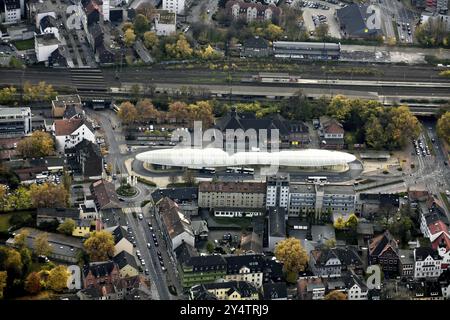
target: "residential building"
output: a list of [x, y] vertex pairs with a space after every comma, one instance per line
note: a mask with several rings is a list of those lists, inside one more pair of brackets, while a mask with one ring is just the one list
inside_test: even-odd
[[[80, 252], [84, 251], [83, 243], [80, 239], [68, 236], [62, 234], [52, 233], [45, 232], [34, 228], [30, 228], [26, 227], [15, 231], [15, 234], [20, 234], [24, 232], [28, 234], [25, 240], [25, 246], [35, 253], [35, 239], [43, 233], [47, 234], [49, 244], [53, 250], [47, 255], [49, 259], [65, 263], [72, 264], [77, 264], [79, 259]], [[10, 237], [5, 243], [9, 246], [14, 246], [14, 237]]]
[[414, 279], [425, 278], [438, 278], [442, 272], [441, 265], [442, 261], [442, 257], [439, 255], [438, 251], [429, 247], [420, 247], [414, 249], [414, 259], [415, 263], [414, 270]]
[[373, 22], [375, 13], [371, 6], [354, 3], [336, 10], [336, 16], [339, 23], [341, 32], [344, 38], [359, 39], [363, 39], [374, 38], [382, 34], [380, 27]]
[[323, 115], [320, 119], [320, 123], [319, 134], [321, 141], [321, 147], [328, 149], [342, 149], [344, 146], [344, 134], [345, 132], [341, 123], [334, 119]]
[[26, 135], [32, 132], [32, 115], [30, 107], [11, 108], [5, 107], [0, 107], [0, 137], [5, 138], [18, 136], [19, 137]]
[[389, 231], [385, 231], [384, 233], [372, 239], [369, 243], [369, 264], [372, 265], [379, 264], [386, 277], [387, 276], [394, 276], [399, 274], [400, 260], [397, 241], [393, 238]]
[[99, 287], [111, 285], [116, 281], [120, 279], [120, 271], [118, 266], [115, 262], [111, 261], [105, 261], [103, 262], [94, 262], [84, 266], [83, 269], [83, 280], [84, 288], [93, 287]]
[[198, 187], [182, 187], [180, 188], [176, 188], [156, 189], [151, 195], [153, 202], [156, 203], [164, 197], [168, 197], [177, 203], [184, 213], [190, 216], [198, 215]]
[[17, 23], [21, 21], [21, 1], [23, 7], [23, 1], [19, 0], [3, 0], [3, 8], [4, 16], [4, 20], [5, 24], [10, 24]]
[[343, 279], [346, 285], [346, 289], [347, 297], [348, 300], [368, 300], [368, 296], [369, 292], [368, 288], [365, 283], [364, 279], [357, 275], [351, 272], [344, 275]]
[[66, 57], [63, 55], [61, 46], [59, 48], [51, 53], [48, 59], [48, 66], [54, 68], [66, 68], [68, 65]]
[[442, 289], [438, 281], [426, 281], [418, 280], [420, 281], [409, 282], [408, 285], [412, 295], [412, 300], [444, 300]]
[[179, 14], [183, 14], [185, 10], [185, 0], [162, 0], [162, 8], [163, 10], [167, 10], [174, 13]]
[[204, 291], [208, 292], [217, 298], [217, 300], [259, 300], [259, 294], [257, 289], [251, 284], [245, 281], [228, 281], [224, 282], [210, 283], [205, 284], [197, 285], [190, 289], [190, 300], [197, 300], [205, 295]]
[[282, 12], [281, 8], [277, 7], [273, 4], [265, 5], [261, 3], [245, 2], [237, 0], [233, 0], [226, 3], [226, 8], [231, 16], [236, 20], [241, 19], [245, 20], [248, 23], [255, 21], [277, 21], [280, 17]]
[[260, 58], [269, 56], [270, 52], [269, 42], [265, 39], [261, 37], [257, 36], [255, 36], [245, 40], [241, 51], [240, 52], [240, 56], [242, 57], [251, 58], [255, 57]]
[[[327, 287], [322, 277], [315, 276], [313, 277], [300, 277], [297, 282], [297, 296], [299, 300], [323, 300], [327, 291]], [[342, 282], [342, 288], [344, 285]], [[339, 291], [343, 291], [342, 289]]]
[[164, 240], [170, 253], [174, 255], [173, 251], [184, 242], [192, 246], [195, 244], [195, 238], [190, 219], [181, 209], [176, 202], [167, 197], [165, 197], [156, 204], [155, 218], [159, 225]]
[[377, 193], [359, 193], [356, 198], [356, 205], [355, 212], [359, 214], [360, 216], [369, 218], [373, 216], [381, 211], [385, 209], [395, 210], [399, 208], [399, 196], [395, 194]]
[[259, 254], [247, 254], [245, 255], [230, 255], [224, 256], [227, 265], [224, 279], [230, 281], [247, 281], [259, 288], [265, 283], [272, 281], [281, 281], [282, 273], [282, 265], [269, 257]]
[[119, 270], [120, 276], [121, 278], [137, 276], [139, 275], [139, 270], [136, 261], [135, 257], [131, 254], [124, 250], [123, 250], [112, 259], [117, 265]]
[[46, 62], [54, 51], [57, 50], [60, 43], [59, 41], [53, 33], [46, 33], [39, 35], [35, 35], [35, 50], [37, 62]]
[[355, 273], [362, 274], [363, 270], [363, 263], [355, 248], [350, 246], [346, 246], [344, 247], [337, 247], [329, 249], [327, 248], [318, 248], [311, 251], [309, 262], [310, 270], [317, 276], [325, 276], [334, 277], [341, 276], [344, 271], [351, 270], [355, 272]]
[[292, 59], [325, 60], [339, 60], [341, 51], [340, 43], [304, 42], [280, 41], [273, 41], [273, 53], [276, 58]]
[[350, 185], [338, 185], [313, 183], [291, 183], [289, 191], [289, 205], [288, 212], [290, 216], [295, 216], [302, 215], [310, 211], [315, 211], [317, 216], [324, 212], [330, 212], [333, 214], [346, 216], [355, 212], [355, 193], [354, 186]]
[[268, 249], [269, 251], [274, 252], [276, 245], [281, 241], [286, 240], [286, 221], [287, 217], [286, 210], [282, 207], [270, 207], [268, 211]]
[[[32, 25], [24, 24], [21, 24], [17, 25], [11, 25], [6, 28], [7, 34], [9, 35], [10, 41], [18, 41], [23, 40], [34, 39], [35, 33], [36, 35], [35, 29]], [[1, 9], [1, 5], [0, 3], [0, 7]], [[1, 17], [1, 12], [0, 15]], [[1, 39], [1, 34], [0, 37]]]
[[75, 219], [76, 225], [71, 235], [75, 237], [88, 238], [91, 232], [95, 226], [91, 220], [81, 219], [77, 219], [76, 221]]
[[55, 221], [59, 223], [63, 223], [67, 219], [76, 220], [80, 218], [79, 211], [78, 209], [66, 208], [38, 208], [36, 216], [36, 225], [39, 226], [44, 222], [53, 222]]
[[66, 149], [66, 155], [70, 156], [69, 160], [72, 170], [75, 173], [80, 174], [86, 178], [93, 180], [93, 179], [97, 180], [101, 178], [103, 170], [103, 157], [101, 153], [100, 149], [98, 145], [86, 139], [84, 139], [73, 148], [71, 149]]
[[288, 299], [287, 286], [285, 282], [280, 282], [276, 283], [267, 283], [263, 284], [262, 291], [262, 299], [265, 300], [286, 300]]
[[203, 220], [193, 220], [195, 221], [191, 221], [191, 227], [194, 235], [195, 241], [200, 240], [200, 241], [205, 240], [207, 240], [209, 232], [208, 226], [207, 225], [207, 221]]
[[199, 207], [206, 208], [224, 207], [235, 208], [261, 208], [265, 206], [266, 183], [235, 182], [214, 182], [204, 181], [199, 183]]
[[268, 176], [266, 181], [267, 185], [266, 198], [266, 208], [273, 207], [280, 207], [286, 209], [288, 208], [289, 200], [289, 188], [290, 180], [289, 175], [278, 175], [274, 176]]
[[[222, 132], [224, 147], [226, 150], [237, 151], [251, 150], [261, 144], [265, 144], [269, 150], [272, 143], [277, 143], [282, 147], [302, 147], [310, 143], [309, 128], [301, 121], [294, 121], [286, 120], [279, 114], [257, 118], [254, 113], [238, 113], [234, 107], [226, 115], [216, 120], [215, 128]], [[235, 138], [239, 139], [237, 145], [234, 142]], [[244, 137], [235, 137], [241, 133]]]
[[122, 278], [115, 280], [109, 283], [97, 286], [90, 286], [77, 292], [77, 295], [80, 300], [149, 300], [152, 296], [149, 289], [150, 285], [149, 281], [142, 276], [137, 276]]
[[415, 266], [414, 255], [414, 251], [409, 249], [400, 249], [399, 251], [400, 265], [400, 276], [406, 278], [413, 278], [414, 276]]
[[115, 226], [117, 227], [112, 227], [105, 230], [111, 233], [114, 239], [114, 256], [118, 255], [124, 251], [131, 255], [133, 255], [133, 246], [132, 242], [128, 239], [127, 231], [125, 227], [121, 226]]
[[70, 119], [74, 117], [71, 117], [65, 116], [66, 109], [73, 107], [75, 107], [75, 110], [82, 110], [82, 103], [79, 95], [59, 95], [54, 99], [56, 100], [52, 100], [52, 117], [57, 118], [61, 118]]
[[96, 142], [95, 137], [94, 130], [89, 123], [83, 119], [79, 119], [69, 119], [55, 120], [55, 121], [52, 127], [52, 131], [55, 137], [56, 141], [56, 145], [59, 152], [64, 152], [65, 149], [71, 149], [84, 140], [90, 141], [94, 143]]
[[120, 206], [118, 198], [115, 189], [114, 185], [112, 183], [105, 180], [99, 180], [92, 183], [90, 187], [91, 194], [93, 195], [95, 204], [96, 204], [97, 210], [107, 209], [114, 208], [119, 208]]
[[168, 36], [173, 34], [176, 33], [176, 13], [172, 11], [166, 10], [157, 10], [157, 12], [154, 17], [155, 30], [157, 35], [160, 36]]
[[198, 284], [208, 283], [213, 282], [225, 276], [227, 271], [227, 263], [224, 258], [220, 255], [210, 255], [206, 256], [192, 256], [183, 261], [179, 260], [180, 276], [181, 283], [184, 288], [188, 288]]

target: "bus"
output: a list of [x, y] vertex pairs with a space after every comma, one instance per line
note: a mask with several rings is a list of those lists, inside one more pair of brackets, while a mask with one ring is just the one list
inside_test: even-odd
[[116, 113], [118, 113], [119, 109], [119, 107], [115, 104], [113, 104], [113, 111]]
[[252, 175], [254, 174], [254, 169], [252, 168], [242, 168], [241, 171], [243, 174], [247, 174]]
[[326, 183], [327, 181], [327, 177], [317, 176], [309, 176], [307, 179], [308, 182], [315, 183]]
[[201, 171], [199, 172], [204, 173], [211, 174], [215, 174], [216, 172], [215, 168], [205, 168], [205, 167], [199, 170]]
[[240, 168], [232, 167], [227, 167], [226, 170], [227, 173], [239, 173]]

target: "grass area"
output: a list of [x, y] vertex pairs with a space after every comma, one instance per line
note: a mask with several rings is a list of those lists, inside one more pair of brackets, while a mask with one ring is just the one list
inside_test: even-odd
[[226, 225], [237, 225], [243, 229], [246, 229], [251, 226], [251, 218], [226, 218], [216, 217], [212, 217], [212, 218], [217, 224]]
[[171, 183], [167, 185], [167, 188], [171, 188], [184, 187], [194, 187], [199, 184], [197, 184], [191, 185], [193, 184], [182, 182], [178, 182], [174, 183]]
[[396, 40], [397, 44], [399, 41], [399, 34], [398, 29], [397, 22], [393, 20], [392, 23], [393, 27]]
[[148, 186], [156, 187], [156, 183], [154, 183], [154, 182], [138, 176], [137, 178], [138, 182], [145, 184]]
[[123, 184], [125, 185], [120, 186], [116, 191], [117, 194], [121, 196], [127, 197], [131, 197], [137, 194], [137, 189], [132, 186], [128, 184]]
[[7, 231], [10, 226], [9, 220], [12, 214], [10, 213], [6, 214], [1, 214], [0, 217], [0, 232], [7, 232]]
[[34, 40], [35, 39], [30, 39], [26, 40], [21, 40], [12, 42], [13, 45], [19, 50], [24, 50], [33, 49], [35, 45]]
[[448, 210], [450, 211], [450, 203], [446, 194], [444, 193], [446, 192], [442, 192], [440, 193], [444, 203]]

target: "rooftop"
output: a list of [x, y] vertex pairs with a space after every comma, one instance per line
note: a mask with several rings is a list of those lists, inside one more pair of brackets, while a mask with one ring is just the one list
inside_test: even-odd
[[39, 45], [43, 46], [58, 45], [60, 44], [59, 40], [57, 39], [53, 33], [49, 33], [45, 34], [35, 35], [35, 40], [38, 44]]

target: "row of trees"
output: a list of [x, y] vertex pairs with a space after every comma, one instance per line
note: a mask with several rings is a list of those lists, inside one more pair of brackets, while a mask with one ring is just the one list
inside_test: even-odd
[[440, 19], [431, 19], [431, 17], [428, 21], [418, 26], [415, 30], [415, 34], [416, 38], [421, 45], [428, 47], [442, 46], [446, 47], [450, 47], [450, 33], [446, 27], [446, 23]]
[[339, 230], [343, 230], [345, 229], [352, 230], [356, 230], [356, 228], [358, 224], [358, 219], [355, 214], [350, 214], [347, 219], [344, 219], [342, 215], [337, 218], [334, 223], [334, 227]]
[[450, 111], [447, 111], [440, 117], [437, 123], [437, 131], [440, 137], [448, 144], [450, 144]]
[[[23, 86], [23, 97], [22, 97], [25, 102], [33, 102], [50, 101], [56, 97], [58, 93], [54, 90], [53, 86], [43, 81], [39, 82], [37, 85], [33, 85], [27, 81]], [[9, 104], [18, 101], [19, 97], [18, 92], [16, 87], [11, 86], [0, 89], [0, 103]]]
[[45, 183], [40, 185], [34, 184], [29, 187], [21, 186], [14, 190], [10, 190], [6, 185], [0, 185], [0, 211], [6, 212], [7, 211], [22, 210], [32, 208], [59, 207], [68, 207], [69, 194], [64, 185], [58, 185], [51, 183]]
[[202, 121], [204, 127], [210, 127], [214, 121], [213, 106], [209, 101], [200, 101], [191, 104], [187, 104], [183, 102], [177, 101], [170, 103], [167, 112], [157, 110], [149, 99], [145, 99], [137, 102], [136, 105], [128, 101], [121, 104], [119, 108], [118, 116], [124, 124], [130, 124], [139, 122], [144, 123], [160, 121], [173, 121], [180, 123], [192, 124], [194, 120]]

